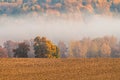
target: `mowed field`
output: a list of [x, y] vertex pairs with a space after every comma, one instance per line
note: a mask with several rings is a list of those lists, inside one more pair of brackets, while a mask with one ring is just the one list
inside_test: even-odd
[[86, 59], [33, 59], [14, 59], [7, 58], [5, 59], [0, 59], [0, 80], [120, 80], [120, 59]]

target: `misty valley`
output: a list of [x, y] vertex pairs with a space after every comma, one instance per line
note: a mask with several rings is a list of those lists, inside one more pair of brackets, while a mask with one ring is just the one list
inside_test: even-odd
[[120, 80], [120, 59], [119, 61], [120, 55], [120, 0], [0, 0], [0, 80]]

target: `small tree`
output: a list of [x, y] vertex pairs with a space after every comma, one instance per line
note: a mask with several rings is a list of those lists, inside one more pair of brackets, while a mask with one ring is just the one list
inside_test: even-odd
[[27, 54], [30, 49], [29, 50], [29, 45], [28, 45], [24, 43], [20, 43], [18, 46], [18, 48], [14, 49], [13, 52], [15, 53], [14, 56], [15, 57], [25, 58], [29, 56]]
[[44, 37], [40, 38], [39, 36], [35, 38], [34, 41], [35, 42], [34, 45], [35, 54], [36, 56], [34, 57], [41, 58], [58, 58], [59, 56], [59, 48], [50, 41], [48, 40]]

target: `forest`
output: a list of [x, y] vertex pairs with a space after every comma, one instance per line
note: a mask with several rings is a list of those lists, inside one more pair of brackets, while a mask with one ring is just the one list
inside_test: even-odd
[[100, 37], [92, 39], [88, 38], [84, 38], [80, 40], [69, 41], [69, 43], [65, 43], [64, 41], [59, 41], [58, 44], [54, 44], [53, 42], [49, 40], [45, 37], [42, 37], [38, 36], [34, 39], [28, 40], [24, 40], [23, 42], [19, 42], [9, 41], [4, 42], [4, 47], [0, 47], [0, 57], [3, 58], [8, 58], [6, 57], [13, 58], [111, 58], [119, 58], [120, 56], [120, 43], [115, 36], [111, 36]]
[[78, 18], [81, 18], [87, 15], [87, 16], [98, 15], [116, 16], [118, 16], [120, 12], [120, 0], [0, 0], [0, 15], [5, 16], [9, 16], [13, 15], [12, 16], [24, 14], [27, 15], [25, 14], [31, 13], [31, 15], [35, 16], [40, 15], [44, 15], [44, 14], [48, 16], [49, 15], [53, 15], [58, 17], [69, 18], [71, 14], [74, 18], [80, 17]]

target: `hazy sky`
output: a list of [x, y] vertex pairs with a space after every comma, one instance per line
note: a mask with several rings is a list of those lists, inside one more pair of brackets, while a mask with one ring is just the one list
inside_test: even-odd
[[0, 17], [0, 43], [1, 45], [7, 40], [19, 41], [27, 39], [29, 39], [33, 38], [38, 35], [42, 36], [46, 36], [47, 37], [53, 41], [55, 42], [59, 40], [63, 40], [66, 41], [74, 39], [81, 39], [83, 37], [98, 37], [108, 35], [113, 35], [119, 37], [120, 35], [120, 21], [119, 19], [115, 19], [106, 17], [94, 17], [88, 20], [87, 21], [87, 18], [85, 22], [70, 20], [63, 20], [47, 18], [39, 16], [40, 17], [34, 17], [30, 18], [23, 16], [18, 18], [8, 17]]

